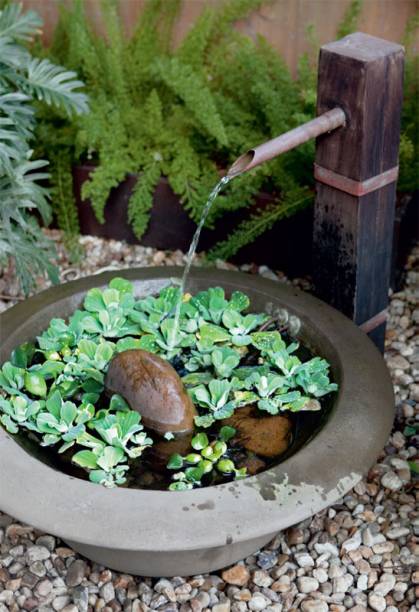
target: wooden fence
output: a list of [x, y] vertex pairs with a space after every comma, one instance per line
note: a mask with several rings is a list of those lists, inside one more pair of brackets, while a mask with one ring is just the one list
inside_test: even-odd
[[[238, 24], [239, 29], [251, 36], [261, 33], [277, 48], [289, 66], [294, 72], [299, 55], [308, 50], [306, 29], [312, 23], [320, 44], [334, 40], [338, 24], [351, 0], [274, 0], [253, 14], [249, 19]], [[417, 0], [364, 0], [358, 28], [363, 32], [397, 42], [401, 42], [407, 21], [417, 10]], [[183, 0], [182, 10], [175, 28], [175, 42], [183, 37], [202, 10], [204, 6], [217, 4], [220, 0]], [[23, 7], [37, 9], [44, 21], [44, 38], [49, 41], [58, 17], [59, 0], [23, 0]], [[128, 36], [131, 32], [146, 0], [119, 0], [120, 11]], [[101, 29], [99, 6], [101, 0], [85, 0], [87, 12], [97, 28]], [[72, 0], [64, 0], [67, 4], [71, 4]]]

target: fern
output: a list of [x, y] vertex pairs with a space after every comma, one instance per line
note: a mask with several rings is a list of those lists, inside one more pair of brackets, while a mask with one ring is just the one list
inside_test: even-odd
[[216, 14], [216, 27], [214, 30], [213, 39], [212, 43], [214, 44], [217, 39], [221, 39], [223, 36], [230, 35], [232, 27], [236, 22], [249, 16], [249, 14], [255, 11], [263, 5], [274, 2], [271, 0], [231, 0], [222, 3]]
[[201, 14], [194, 25], [188, 33], [177, 50], [176, 55], [180, 62], [191, 66], [194, 70], [198, 71], [203, 68], [205, 53], [210, 41], [210, 37], [217, 22], [215, 13], [207, 8]]
[[93, 172], [90, 180], [84, 183], [82, 189], [82, 196], [83, 200], [90, 200], [93, 209], [98, 219], [103, 224], [105, 220], [104, 213], [105, 208], [111, 189], [117, 187], [122, 180], [126, 177], [127, 171], [127, 165], [125, 159], [117, 155], [112, 155], [108, 158], [102, 158], [103, 162]]
[[57, 220], [59, 226], [64, 232], [64, 242], [70, 253], [72, 261], [77, 261], [80, 255], [80, 251], [78, 243], [78, 236], [80, 232], [78, 214], [73, 195], [73, 183], [71, 159], [71, 151], [63, 149], [50, 156], [50, 179], [53, 186], [50, 193], [52, 210]]
[[198, 73], [195, 73], [191, 67], [186, 64], [182, 64], [176, 57], [171, 59], [162, 59], [156, 63], [156, 71], [167, 86], [184, 102], [186, 107], [196, 118], [209, 135], [213, 137], [220, 145], [227, 145], [227, 140], [224, 126], [215, 104], [210, 90]]
[[405, 63], [404, 100], [402, 111], [402, 132], [400, 146], [400, 153], [399, 157], [400, 173], [398, 183], [398, 189], [403, 192], [412, 192], [419, 189], [419, 116], [418, 109], [419, 89], [419, 56], [414, 48], [415, 37], [419, 30], [419, 11], [410, 18], [407, 24], [403, 42], [407, 53]]
[[146, 230], [149, 222], [149, 214], [153, 201], [154, 191], [161, 175], [161, 170], [158, 162], [154, 162], [145, 167], [139, 176], [135, 187], [129, 201], [128, 214], [128, 219], [132, 225], [135, 234], [139, 240]]
[[107, 80], [107, 88], [111, 96], [115, 99], [115, 103], [120, 107], [122, 112], [127, 112], [129, 107], [128, 93], [128, 89], [124, 72], [125, 68], [124, 59], [124, 38], [117, 14], [117, 8], [115, 0], [104, 0], [102, 4], [104, 8], [102, 12], [105, 22], [107, 38], [109, 42], [103, 50], [102, 58], [106, 65], [105, 77]]
[[[130, 83], [131, 95], [137, 96], [140, 101], [142, 98], [142, 89], [150, 86], [150, 68], [155, 58], [165, 54], [165, 50], [168, 43], [163, 40], [160, 29], [163, 16], [163, 23], [165, 23], [163, 8], [167, 6], [165, 0], [148, 0], [145, 4], [143, 12], [135, 30], [132, 38], [128, 43], [125, 57], [127, 65], [130, 69]], [[166, 38], [170, 41], [170, 34], [166, 31]]]
[[344, 14], [343, 18], [339, 25], [337, 31], [337, 37], [341, 38], [353, 32], [357, 29], [359, 17], [361, 13], [363, 1], [361, 0], [352, 0]]
[[[312, 26], [306, 30], [311, 52], [300, 58], [297, 79], [293, 78], [283, 61], [262, 37], [252, 40], [235, 29], [234, 24], [271, 0], [224, 0], [204, 9], [177, 49], [173, 50], [173, 27], [182, 0], [147, 0], [131, 39], [126, 41], [118, 14], [116, 0], [102, 0], [98, 4], [106, 33], [105, 38], [96, 34], [86, 18], [83, 0], [76, 0], [62, 10], [55, 41], [49, 51], [49, 59], [76, 70], [87, 83], [91, 97], [91, 114], [67, 120], [68, 130], [63, 129], [63, 116], [56, 114], [43, 118], [39, 131], [42, 152], [48, 152], [50, 145], [76, 160], [88, 158], [98, 164], [89, 182], [83, 186], [83, 197], [90, 199], [97, 218], [103, 223], [105, 206], [111, 190], [129, 173], [137, 173], [140, 177], [129, 203], [129, 217], [139, 238], [146, 231], [154, 187], [161, 176], [165, 176], [191, 218], [198, 223], [208, 195], [222, 172], [245, 150], [312, 118], [316, 111], [316, 56], [319, 44]], [[267, 191], [276, 199], [273, 206], [254, 215], [213, 252], [232, 254], [277, 220], [312, 201], [304, 189], [313, 185], [314, 142], [309, 142], [241, 179], [236, 179], [218, 199], [205, 224], [210, 227], [227, 212], [253, 206], [258, 192]], [[410, 190], [416, 182], [418, 153], [415, 138], [417, 127], [413, 101], [417, 91], [416, 65], [407, 62], [406, 91], [410, 92], [403, 111], [403, 133], [400, 156], [401, 172], [399, 186]], [[356, 29], [362, 6], [361, 0], [352, 0], [339, 27], [339, 36]], [[7, 134], [0, 157], [6, 164], [13, 134], [8, 123], [0, 126]]]
[[313, 195], [302, 195], [299, 199], [294, 194], [273, 203], [265, 209], [257, 212], [249, 218], [240, 223], [236, 230], [225, 240], [219, 243], [208, 252], [208, 259], [212, 260], [221, 259], [227, 260], [233, 256], [238, 250], [250, 243], [274, 226], [280, 220], [293, 215], [299, 211], [311, 205], [313, 201]]

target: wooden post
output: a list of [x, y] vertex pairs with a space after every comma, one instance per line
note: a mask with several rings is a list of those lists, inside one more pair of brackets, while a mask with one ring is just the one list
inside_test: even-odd
[[361, 33], [356, 33], [321, 47], [319, 63], [317, 113], [322, 113], [336, 106], [343, 108], [347, 118], [347, 125], [317, 138], [315, 163], [316, 191], [314, 234], [314, 280], [317, 294], [351, 318], [366, 331], [380, 349], [384, 349], [385, 319], [388, 297], [395, 202], [402, 94], [404, 50], [400, 45]]

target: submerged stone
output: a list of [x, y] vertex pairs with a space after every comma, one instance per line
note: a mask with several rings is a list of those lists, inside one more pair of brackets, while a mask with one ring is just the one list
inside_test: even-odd
[[191, 444], [192, 434], [190, 433], [180, 436], [178, 436], [174, 439], [169, 441], [165, 440], [160, 440], [154, 443], [150, 450], [149, 456], [154, 469], [159, 470], [165, 470], [170, 456], [174, 454], [186, 455], [191, 449]]
[[266, 468], [266, 462], [261, 459], [252, 453], [251, 455], [247, 457], [241, 462], [240, 461], [239, 467], [245, 467], [248, 475], [254, 475], [260, 472]]
[[105, 385], [108, 391], [120, 394], [128, 403], [132, 409], [140, 413], [144, 426], [161, 434], [168, 432], [179, 433], [193, 432], [194, 417], [197, 413], [194, 404], [188, 395], [178, 374], [170, 364], [159, 356], [140, 349], [133, 349], [121, 352], [112, 359], [105, 380]]
[[263, 457], [273, 458], [282, 453], [288, 448], [291, 436], [291, 421], [286, 417], [281, 415], [267, 416], [259, 416], [261, 413], [251, 406], [246, 406], [239, 409], [229, 418], [224, 420], [222, 424], [232, 426], [237, 430], [234, 442], [252, 452]]

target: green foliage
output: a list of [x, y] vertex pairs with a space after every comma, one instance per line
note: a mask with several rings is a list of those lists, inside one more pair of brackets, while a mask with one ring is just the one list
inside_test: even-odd
[[[49, 58], [77, 71], [87, 84], [91, 100], [91, 113], [67, 121], [59, 114], [44, 115], [39, 131], [40, 152], [53, 152], [52, 181], [55, 193], [60, 191], [59, 180], [70, 178], [70, 164], [87, 158], [98, 164], [82, 191], [83, 199], [90, 199], [98, 220], [104, 223], [104, 211], [110, 191], [130, 173], [138, 173], [139, 179], [129, 201], [128, 218], [138, 239], [147, 231], [155, 186], [163, 174], [193, 220], [198, 221], [209, 192], [219, 178], [219, 171], [225, 169], [250, 146], [264, 141], [316, 116], [316, 59], [319, 45], [312, 27], [306, 29], [311, 51], [299, 58], [297, 79], [293, 79], [287, 67], [272, 47], [260, 35], [254, 41], [236, 31], [232, 25], [270, 0], [226, 0], [204, 10], [176, 50], [173, 46], [172, 30], [182, 4], [181, 0], [148, 0], [130, 40], [125, 39], [114, 0], [103, 0], [100, 6], [106, 37], [98, 36], [87, 21], [83, 0], [75, 0], [68, 8], [60, 6], [61, 16], [52, 45], [46, 52]], [[249, 217], [211, 251], [210, 258], [228, 258], [283, 219], [312, 204], [314, 142], [309, 142], [242, 177], [236, 178], [218, 199], [205, 224], [210, 227], [228, 211], [249, 208]], [[406, 36], [407, 56], [401, 144], [399, 190], [410, 191], [417, 187], [419, 155], [417, 133], [418, 66], [410, 42], [417, 27], [417, 17], [408, 24]], [[55, 208], [60, 226], [71, 236], [77, 230], [74, 205], [70, 204], [71, 195], [68, 189]], [[353, 0], [349, 5], [337, 30], [337, 38], [357, 30], [363, 0]], [[255, 210], [255, 197], [262, 190], [274, 195], [272, 205]], [[55, 170], [57, 154], [63, 150], [59, 173]]]
[[[157, 295], [136, 299], [132, 283], [122, 278], [114, 278], [105, 289], [93, 288], [87, 292], [81, 309], [75, 311], [67, 321], [55, 317], [35, 341], [17, 346], [0, 370], [0, 422], [12, 435], [21, 430], [31, 430], [41, 445], [55, 447], [59, 453], [70, 452], [73, 462], [87, 471], [91, 481], [109, 487], [125, 483], [130, 465], [154, 443], [143, 427], [139, 413], [131, 409], [123, 396], [106, 394], [105, 376], [113, 356], [120, 351], [136, 348], [148, 350], [171, 362], [181, 375], [184, 384], [198, 411], [195, 421], [197, 430], [191, 442], [191, 451], [184, 456], [174, 455], [169, 460], [168, 469], [176, 470], [170, 490], [180, 490], [200, 486], [202, 478], [214, 470], [219, 475], [238, 478], [246, 476], [244, 468], [235, 468], [228, 444], [235, 436], [235, 428], [221, 423], [240, 407], [253, 404], [260, 410], [273, 415], [283, 411], [320, 410], [319, 398], [337, 390], [337, 384], [330, 382], [328, 362], [319, 357], [304, 359], [298, 355], [299, 344], [295, 341], [286, 342], [277, 328], [296, 319], [283, 310], [270, 309], [270, 315], [249, 312], [249, 297], [236, 290], [228, 298], [219, 286], [195, 294], [181, 296], [178, 286], [167, 286]], [[175, 316], [180, 299], [179, 325], [175, 328]]]
[[418, 110], [419, 88], [419, 55], [414, 49], [414, 41], [418, 34], [419, 30], [419, 11], [407, 22], [405, 34], [403, 42], [406, 50], [404, 85], [404, 97], [402, 109], [402, 129], [400, 145], [400, 156], [399, 160], [400, 172], [398, 183], [398, 189], [403, 192], [411, 192], [419, 189], [419, 114]]
[[362, 10], [363, 0], [352, 0], [344, 14], [343, 18], [338, 27], [337, 33], [337, 37], [341, 38], [353, 32], [357, 29], [358, 25], [358, 21]]
[[48, 223], [50, 219], [49, 193], [41, 184], [49, 176], [43, 169], [48, 163], [40, 159], [34, 161], [31, 142], [36, 124], [34, 108], [31, 102], [37, 100], [60, 109], [68, 117], [87, 111], [87, 100], [85, 95], [77, 91], [83, 83], [75, 79], [75, 73], [53, 64], [47, 59], [33, 58], [27, 49], [25, 44], [38, 32], [42, 22], [33, 10], [23, 14], [20, 5], [6, 3], [0, 12], [0, 265], [10, 258], [14, 260], [16, 272], [24, 292], [28, 293], [35, 284], [36, 276], [47, 273], [53, 283], [58, 281], [57, 272], [52, 262], [55, 256], [52, 243], [45, 238], [39, 227], [37, 219], [31, 212], [37, 211], [43, 222]]
[[[73, 160], [88, 157], [99, 164], [82, 191], [83, 198], [90, 200], [99, 221], [104, 222], [104, 210], [109, 193], [128, 173], [138, 173], [139, 178], [129, 203], [129, 220], [138, 239], [146, 232], [155, 186], [163, 174], [194, 221], [199, 219], [208, 194], [219, 177], [219, 168], [225, 168], [252, 143], [258, 143], [296, 125], [305, 110], [298, 86], [281, 60], [261, 36], [255, 42], [231, 29], [234, 24], [268, 0], [229, 0], [203, 12], [176, 51], [171, 44], [172, 27], [180, 6], [178, 1], [148, 0], [132, 38], [125, 41], [121, 33], [121, 27], [113, 2], [106, 1], [101, 4], [106, 40], [95, 34], [85, 17], [83, 2], [77, 0], [70, 9], [63, 8], [55, 39], [48, 53], [49, 57], [78, 71], [87, 84], [91, 98], [91, 113], [72, 120], [70, 128], [74, 136], [75, 146], [69, 149]], [[278, 163], [234, 182], [226, 193], [220, 196], [206, 224], [210, 226], [225, 212], [249, 206], [261, 188], [277, 193], [279, 202], [292, 197], [291, 188], [298, 186], [299, 176], [311, 174], [311, 156], [288, 154]], [[40, 132], [42, 149], [54, 148], [53, 130], [44, 126]], [[229, 238], [230, 250], [234, 252], [249, 240], [244, 229], [237, 238]], [[270, 212], [259, 211], [257, 216], [268, 220], [261, 227], [269, 225]], [[54, 125], [58, 118], [44, 118], [45, 124]]]
[[50, 192], [52, 212], [56, 217], [59, 227], [64, 231], [64, 242], [70, 253], [73, 261], [78, 261], [81, 255], [78, 242], [79, 226], [78, 212], [73, 197], [73, 179], [71, 169], [72, 158], [68, 149], [64, 148], [52, 152], [49, 157], [50, 164], [49, 168], [50, 172], [50, 179], [51, 187]]
[[169, 490], [179, 491], [191, 489], [202, 484], [201, 480], [204, 475], [209, 474], [215, 470], [222, 474], [234, 475], [235, 480], [243, 478], [248, 474], [246, 468], [241, 468], [237, 469], [232, 461], [227, 457], [228, 449], [227, 442], [235, 435], [236, 431], [233, 427], [225, 426], [220, 429], [218, 436], [210, 442], [206, 433], [200, 432], [193, 437], [191, 443], [192, 448], [197, 451], [184, 456], [177, 454], [173, 454], [168, 461], [167, 468], [171, 470], [177, 470], [173, 475], [174, 482], [169, 486]]

